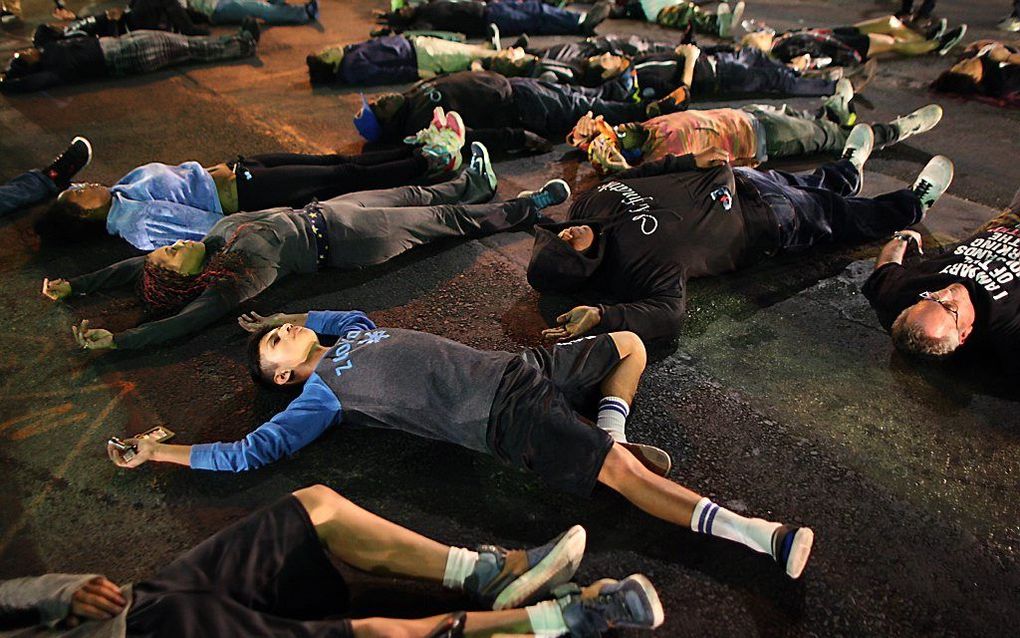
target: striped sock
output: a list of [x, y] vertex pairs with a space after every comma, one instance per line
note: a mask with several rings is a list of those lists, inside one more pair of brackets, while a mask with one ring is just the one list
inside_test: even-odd
[[454, 589], [462, 589], [466, 578], [472, 573], [478, 561], [479, 557], [478, 553], [464, 548], [450, 547], [447, 559], [443, 580], [443, 586]]
[[757, 552], [772, 554], [772, 533], [781, 525], [758, 518], [747, 518], [717, 505], [704, 496], [695, 507], [691, 522], [691, 529], [696, 532], [733, 541], [740, 543]]
[[629, 415], [629, 405], [624, 399], [614, 396], [606, 396], [600, 400], [597, 423], [598, 427], [608, 432], [615, 441], [623, 443], [627, 442], [625, 432], [626, 420]]

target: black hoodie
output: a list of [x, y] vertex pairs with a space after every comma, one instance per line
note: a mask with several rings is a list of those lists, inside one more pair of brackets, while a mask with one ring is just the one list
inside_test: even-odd
[[[566, 223], [538, 225], [528, 275], [529, 284], [541, 292], [570, 292], [586, 288], [617, 302], [599, 306], [602, 313], [599, 331], [631, 330], [646, 340], [676, 336], [684, 314], [686, 279], [728, 272], [778, 252], [777, 223], [728, 165], [704, 170], [696, 169], [693, 155], [671, 156], [628, 170], [579, 195], [571, 206]], [[595, 244], [585, 253], [578, 252], [556, 236], [562, 229], [583, 224], [591, 226], [596, 234]], [[738, 191], [748, 192], [748, 201], [742, 204]]]

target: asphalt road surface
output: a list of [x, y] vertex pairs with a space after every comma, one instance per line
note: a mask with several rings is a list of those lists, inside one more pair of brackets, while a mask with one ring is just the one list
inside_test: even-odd
[[[674, 478], [735, 510], [814, 527], [815, 551], [803, 579], [791, 583], [768, 558], [652, 520], [604, 489], [584, 501], [550, 492], [535, 480], [464, 449], [393, 433], [338, 429], [288, 460], [257, 472], [231, 476], [153, 465], [134, 471], [117, 470], [106, 458], [103, 441], [163, 424], [177, 431], [181, 444], [238, 438], [282, 406], [253, 387], [242, 366], [244, 335], [230, 318], [181, 343], [145, 352], [84, 353], [74, 347], [69, 326], [84, 317], [113, 330], [131, 325], [140, 313], [128, 295], [103, 295], [65, 305], [50, 304], [38, 294], [42, 277], [75, 276], [133, 254], [125, 243], [112, 239], [87, 247], [43, 246], [31, 228], [39, 209], [0, 219], [0, 468], [0, 578], [44, 572], [101, 572], [121, 583], [141, 578], [234, 519], [300, 486], [321, 481], [383, 516], [451, 544], [536, 545], [576, 522], [589, 530], [589, 547], [579, 580], [644, 572], [656, 583], [668, 615], [660, 636], [1016, 635], [1020, 626], [1020, 392], [978, 363], [946, 370], [921, 370], [895, 355], [858, 290], [879, 245], [822, 251], [691, 285], [690, 315], [677, 348], [658, 353], [644, 378], [629, 427], [630, 438], [659, 444], [674, 456]], [[350, 120], [359, 97], [352, 89], [310, 89], [303, 56], [327, 44], [362, 40], [381, 1], [323, 0], [320, 26], [266, 28], [256, 59], [60, 89], [0, 101], [0, 180], [45, 163], [75, 134], [88, 135], [97, 158], [80, 178], [109, 184], [139, 163], [196, 160], [208, 165], [242, 154], [281, 150], [305, 152], [355, 151], [359, 145]], [[380, 324], [425, 330], [481, 347], [514, 350], [539, 343], [539, 330], [572, 299], [539, 299], [523, 279], [531, 235], [517, 233], [423, 250], [371, 271], [292, 278], [243, 307], [261, 312], [360, 307]], [[1020, 112], [935, 96], [925, 88], [951, 58], [882, 61], [862, 117], [879, 121], [937, 100], [947, 112], [938, 129], [874, 157], [868, 166], [866, 191], [873, 194], [909, 183], [931, 155], [944, 152], [956, 162], [957, 180], [922, 228], [930, 250], [978, 225], [1008, 201], [1020, 183], [1016, 157]], [[894, 1], [752, 0], [747, 14], [777, 27], [842, 24], [894, 11]], [[469, 604], [433, 588], [353, 575], [359, 581], [358, 612], [412, 615]], [[550, 154], [497, 163], [502, 198], [561, 176], [577, 191], [596, 182], [592, 171], [559, 146]], [[942, 1], [950, 22], [970, 22], [970, 38], [995, 36], [992, 26], [1006, 11], [1006, 0]], [[23, 45], [51, 6], [42, 0], [25, 0], [26, 26], [0, 34], [3, 56]], [[668, 32], [632, 21], [608, 21], [599, 32]]]

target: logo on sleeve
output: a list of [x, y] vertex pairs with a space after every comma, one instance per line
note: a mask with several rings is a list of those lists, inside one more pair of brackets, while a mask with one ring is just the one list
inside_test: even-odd
[[732, 195], [727, 187], [723, 186], [713, 190], [710, 194], [711, 199], [714, 201], [720, 202], [724, 210], [727, 211], [731, 210], [733, 202], [732, 199]]

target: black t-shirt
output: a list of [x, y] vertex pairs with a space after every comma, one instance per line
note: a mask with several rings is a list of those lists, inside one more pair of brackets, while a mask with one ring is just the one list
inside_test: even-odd
[[883, 327], [889, 331], [898, 314], [918, 301], [921, 292], [938, 290], [954, 283], [963, 284], [968, 290], [977, 311], [974, 330], [965, 345], [969, 348], [979, 348], [997, 357], [1009, 371], [1020, 371], [1020, 225], [995, 227], [972, 237], [945, 254], [907, 266], [891, 263], [878, 268], [865, 283], [863, 292], [875, 310]]
[[98, 37], [85, 36], [65, 39], [52, 42], [45, 45], [41, 50], [41, 65], [44, 70], [56, 74], [65, 82], [79, 81], [83, 79], [107, 76], [106, 67], [100, 46]]
[[983, 74], [981, 84], [985, 94], [991, 97], [1002, 98], [1008, 97], [1013, 94], [1020, 93], [1020, 65], [1010, 64], [1002, 64], [993, 61], [986, 56], [980, 58], [983, 68]]

